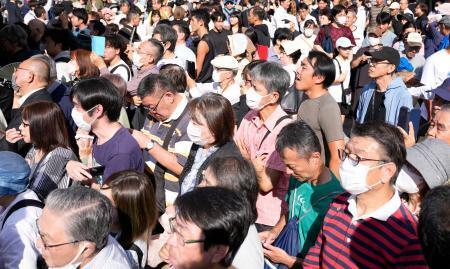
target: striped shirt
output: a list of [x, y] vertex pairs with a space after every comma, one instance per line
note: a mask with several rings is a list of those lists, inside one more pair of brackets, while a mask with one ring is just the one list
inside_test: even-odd
[[420, 243], [417, 234], [417, 224], [412, 215], [405, 206], [401, 204], [400, 199], [396, 193], [389, 202], [369, 217], [355, 218], [351, 212], [356, 210], [355, 197], [347, 193], [338, 196], [331, 205], [325, 217], [321, 231], [317, 239], [315, 246], [310, 249], [303, 263], [304, 268], [427, 268]]

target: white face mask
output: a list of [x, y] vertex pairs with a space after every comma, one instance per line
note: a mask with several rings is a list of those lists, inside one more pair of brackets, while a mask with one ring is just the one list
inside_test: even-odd
[[347, 21], [347, 17], [345, 16], [340, 16], [336, 17], [336, 22], [340, 25], [346, 25]]
[[220, 75], [218, 71], [214, 69], [212, 75], [212, 80], [215, 82], [219, 83], [221, 82]]
[[376, 183], [372, 185], [368, 186], [366, 182], [367, 175], [370, 170], [384, 165], [385, 164], [377, 165], [379, 166], [370, 167], [360, 164], [355, 167], [347, 157], [341, 164], [339, 171], [341, 178], [341, 186], [348, 192], [354, 195], [356, 195], [367, 192], [377, 185], [383, 182], [380, 180]]
[[382, 42], [380, 42], [380, 38], [370, 37], [368, 38], [369, 44], [369, 45], [373, 47], [374, 46], [378, 45]]
[[[91, 130], [93, 122], [95, 121], [95, 118], [92, 122], [88, 123], [84, 121], [82, 112], [80, 112], [74, 108], [73, 107], [71, 114], [72, 118], [77, 126], [77, 127], [81, 129], [89, 132]], [[94, 107], [88, 110], [87, 113], [88, 113], [98, 106], [94, 106]]]
[[314, 33], [314, 29], [309, 28], [305, 28], [307, 29], [304, 29], [304, 33], [305, 37], [309, 37], [308, 38], [312, 36]]
[[82, 248], [74, 258], [72, 261], [65, 265], [60, 267], [49, 267], [49, 269], [75, 269], [79, 267], [81, 265], [82, 261], [80, 261], [76, 262], [85, 249], [86, 248]]
[[255, 110], [260, 110], [268, 104], [262, 105], [260, 105], [261, 99], [265, 97], [268, 95], [263, 96], [259, 95], [254, 89], [252, 86], [247, 92], [246, 95], [246, 103], [249, 108]]
[[206, 145], [206, 141], [202, 138], [201, 133], [201, 129], [191, 121], [188, 124], [187, 129], [187, 133], [190, 140], [194, 143], [198, 145], [202, 146]]
[[414, 172], [406, 165], [404, 165], [400, 171], [395, 184], [397, 189], [402, 193], [415, 193], [419, 192], [419, 190], [418, 185], [423, 182], [423, 180], [422, 176]]
[[141, 63], [141, 55], [135, 52], [136, 53], [133, 53], [132, 57], [132, 61], [133, 65], [137, 67], [138, 69], [142, 67], [143, 65], [143, 63]]

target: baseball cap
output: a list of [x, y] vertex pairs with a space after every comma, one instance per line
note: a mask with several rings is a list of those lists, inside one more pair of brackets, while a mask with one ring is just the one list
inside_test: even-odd
[[297, 51], [301, 49], [301, 47], [300, 42], [291, 40], [284, 40], [281, 42], [281, 46], [282, 46], [284, 50], [287, 55], [290, 55]]
[[443, 16], [441, 20], [440, 19], [439, 24], [442, 24], [446, 26], [446, 27], [450, 27], [450, 15], [447, 15]]
[[419, 33], [415, 32], [412, 32], [408, 34], [406, 41], [407, 44], [411, 46], [422, 46], [422, 37]]
[[354, 46], [351, 42], [347, 37], [341, 37], [337, 39], [336, 44], [336, 48], [343, 47], [341, 48], [345, 48], [354, 47]]
[[384, 46], [377, 50], [369, 51], [368, 53], [372, 58], [372, 59], [381, 61], [385, 60], [392, 64], [394, 64], [396, 68], [397, 68], [400, 62], [400, 56], [397, 50], [391, 47]]
[[16, 153], [8, 151], [0, 151], [0, 196], [10, 195], [14, 195], [24, 191], [26, 189], [29, 182], [30, 167], [23, 157]]
[[436, 88], [431, 90], [434, 93], [443, 99], [447, 101], [450, 101], [450, 77], [447, 77], [442, 84]]
[[398, 2], [392, 2], [389, 7], [389, 9], [400, 9], [400, 6]]
[[239, 68], [239, 64], [237, 60], [233, 57], [228, 55], [217, 55], [211, 62], [211, 63], [215, 68], [219, 68], [230, 69], [234, 70]]

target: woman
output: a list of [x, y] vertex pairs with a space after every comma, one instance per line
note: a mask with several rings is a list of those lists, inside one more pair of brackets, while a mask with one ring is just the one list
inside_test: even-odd
[[81, 79], [96, 77], [100, 76], [100, 71], [98, 67], [91, 61], [91, 52], [87, 50], [82, 49], [79, 49], [71, 51], [70, 56], [71, 60], [67, 64], [66, 70], [68, 74], [68, 78], [65, 82], [71, 82], [72, 85]]
[[301, 54], [300, 61], [307, 57], [309, 53], [314, 47], [314, 41], [316, 38], [316, 32], [317, 26], [313, 20], [306, 20], [304, 24], [304, 29], [303, 33], [302, 33], [293, 40], [298, 43], [299, 43]]
[[273, 46], [269, 48], [268, 55], [268, 59], [266, 60], [279, 63], [280, 62], [281, 52], [281, 42], [285, 40], [291, 40], [293, 39], [293, 35], [291, 31], [289, 29], [285, 28], [279, 28], [274, 32], [274, 37], [272, 43]]
[[58, 105], [52, 102], [44, 101], [30, 103], [24, 107], [22, 113], [22, 123], [19, 128], [20, 132], [7, 132], [6, 138], [10, 143], [14, 143], [22, 138], [26, 143], [32, 143], [33, 147], [30, 149], [25, 158], [31, 167], [30, 187], [38, 196], [43, 201], [51, 191], [58, 188], [67, 188], [72, 184], [66, 172], [65, 167], [69, 160], [77, 160], [76, 156], [70, 147], [69, 139], [64, 116]]
[[99, 190], [102, 194], [109, 198], [114, 208], [113, 218], [111, 228], [111, 233], [116, 234], [115, 238], [126, 251], [132, 263], [132, 268], [144, 268], [147, 262], [147, 253], [148, 243], [152, 230], [156, 223], [158, 215], [156, 206], [154, 190], [148, 177], [137, 172], [129, 170], [116, 173], [110, 176], [105, 183]]
[[189, 106], [190, 110], [191, 120], [187, 128], [187, 133], [190, 139], [194, 144], [185, 166], [179, 178], [181, 186], [181, 194], [188, 192], [198, 185], [202, 178], [202, 173], [212, 159], [218, 156], [241, 156], [240, 152], [233, 140], [235, 125], [235, 117], [230, 102], [224, 97], [218, 94], [208, 93], [191, 101]]
[[419, 33], [424, 34], [425, 34], [427, 25], [428, 23], [428, 17], [429, 9], [426, 3], [418, 3], [415, 8], [415, 14], [416, 18], [415, 25]]
[[236, 11], [230, 14], [230, 27], [233, 34], [240, 33], [246, 33], [244, 32], [248, 29], [245, 27], [243, 27], [242, 22], [242, 15], [240, 11]]

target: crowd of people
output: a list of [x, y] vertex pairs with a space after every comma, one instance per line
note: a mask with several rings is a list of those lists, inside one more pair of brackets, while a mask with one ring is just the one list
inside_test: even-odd
[[306, 268], [446, 268], [450, 260], [450, 2], [442, 0], [294, 0], [1, 0], [0, 41], [0, 268], [143, 268], [235, 268], [239, 269]]

